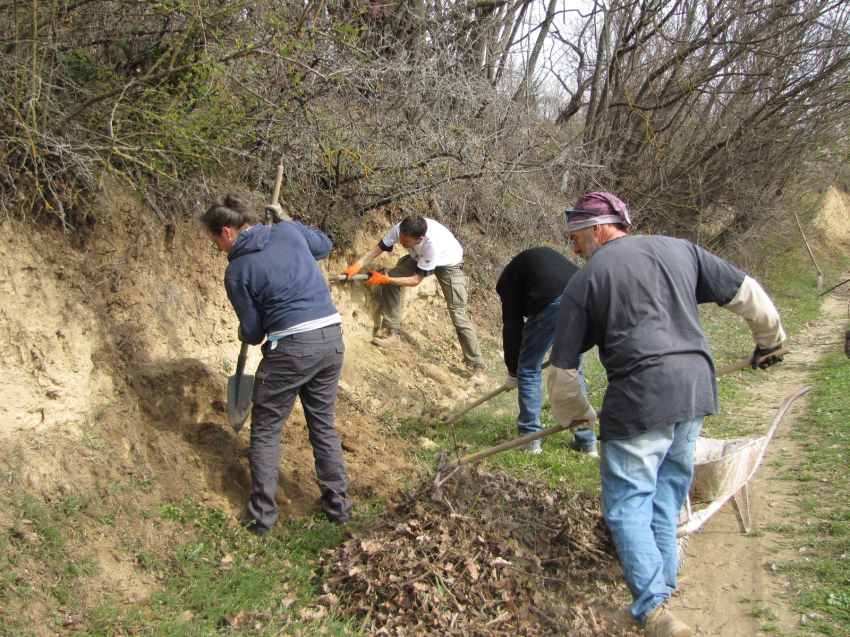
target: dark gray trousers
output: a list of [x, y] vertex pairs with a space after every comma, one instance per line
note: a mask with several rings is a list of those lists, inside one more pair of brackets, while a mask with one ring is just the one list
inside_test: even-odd
[[342, 522], [348, 521], [352, 504], [347, 494], [348, 480], [341, 444], [334, 423], [335, 400], [338, 392], [338, 382], [343, 362], [344, 345], [340, 326], [336, 325], [286, 337], [279, 340], [273, 349], [270, 341], [262, 346], [263, 358], [255, 375], [249, 457], [252, 477], [253, 492], [248, 502], [246, 522], [253, 520], [258, 530], [265, 530], [271, 527], [280, 515], [275, 499], [279, 483], [280, 445], [284, 424], [292, 412], [296, 396], [300, 397], [306, 420], [314, 457], [323, 510], [330, 520]]

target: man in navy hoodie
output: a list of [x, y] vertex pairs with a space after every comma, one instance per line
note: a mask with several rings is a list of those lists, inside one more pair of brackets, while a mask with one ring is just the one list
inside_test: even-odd
[[242, 524], [258, 535], [265, 534], [279, 517], [279, 509], [275, 501], [279, 478], [280, 444], [284, 424], [291, 412], [296, 396], [300, 397], [312, 445], [323, 510], [331, 521], [343, 523], [349, 519], [351, 502], [347, 494], [348, 480], [341, 444], [334, 423], [334, 411], [344, 351], [339, 315], [317, 261], [327, 256], [333, 248], [330, 240], [321, 232], [291, 220], [274, 226], [256, 225], [242, 200], [234, 195], [226, 195], [223, 204], [214, 204], [200, 219], [208, 235], [220, 251], [227, 253], [229, 264], [225, 272], [225, 288], [240, 322], [239, 339], [253, 345], [262, 343], [263, 358], [255, 374], [249, 455], [252, 478], [252, 492]]

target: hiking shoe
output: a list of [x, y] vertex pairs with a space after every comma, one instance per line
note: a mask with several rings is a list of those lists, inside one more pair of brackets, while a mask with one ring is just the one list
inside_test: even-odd
[[379, 331], [379, 335], [376, 335], [371, 342], [377, 346], [398, 350], [402, 349], [401, 339], [399, 330], [391, 329], [388, 329]]
[[482, 385], [486, 383], [488, 379], [487, 378], [486, 368], [484, 364], [479, 364], [474, 366], [474, 370], [472, 375], [470, 379], [473, 381], [474, 386], [478, 386]]
[[652, 611], [645, 621], [644, 628], [645, 637], [692, 637], [693, 633], [692, 629], [678, 619], [667, 609], [664, 603]]
[[542, 441], [539, 439], [530, 442], [520, 448], [527, 453], [531, 454], [538, 455], [542, 454]]
[[589, 456], [593, 458], [598, 458], [599, 456], [597, 449], [597, 443], [595, 442], [589, 444], [585, 444], [581, 443], [574, 439], [569, 445], [570, 449]]

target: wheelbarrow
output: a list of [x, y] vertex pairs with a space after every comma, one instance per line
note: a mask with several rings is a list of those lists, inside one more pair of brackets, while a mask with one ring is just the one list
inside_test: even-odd
[[749, 533], [752, 527], [749, 509], [748, 485], [760, 464], [768, 446], [785, 414], [796, 399], [810, 391], [810, 387], [803, 387], [785, 399], [766, 434], [762, 437], [721, 440], [699, 437], [696, 445], [694, 463], [694, 475], [688, 498], [679, 516], [677, 529], [679, 561], [680, 566], [684, 561], [687, 545], [688, 536], [700, 530], [707, 520], [729, 502], [736, 516], [741, 532]]
[[[568, 429], [570, 425], [558, 425], [512, 440], [479, 452], [468, 455], [453, 461], [449, 461], [444, 457], [440, 459], [434, 482], [434, 488], [438, 489], [446, 482], [464, 465], [481, 460], [492, 455], [527, 444], [531, 442]], [[502, 386], [473, 402], [449, 418], [446, 423], [451, 424], [468, 411], [504, 391], [509, 391], [506, 386]], [[751, 365], [751, 359], [745, 359], [717, 370], [715, 375], [718, 377], [747, 368]], [[769, 355], [788, 355], [789, 349], [783, 348]], [[587, 426], [588, 422], [575, 423], [582, 427]], [[543, 369], [549, 365], [548, 360], [542, 365]], [[766, 356], [760, 360], [765, 360]]]

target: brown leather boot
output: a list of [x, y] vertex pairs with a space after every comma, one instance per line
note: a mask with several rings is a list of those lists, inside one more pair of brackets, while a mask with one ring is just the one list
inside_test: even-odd
[[400, 335], [400, 330], [390, 329], [384, 329], [370, 341], [375, 345], [401, 351], [402, 347]]
[[692, 637], [693, 630], [674, 616], [666, 607], [666, 605], [662, 604], [652, 611], [645, 621], [644, 630], [646, 637]]

